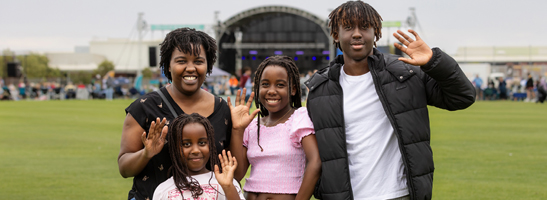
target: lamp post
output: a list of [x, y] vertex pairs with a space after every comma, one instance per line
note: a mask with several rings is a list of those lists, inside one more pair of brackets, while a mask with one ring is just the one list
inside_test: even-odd
[[138, 57], [137, 62], [138, 60], [137, 67], [137, 77], [142, 75], [143, 66], [142, 65], [142, 46], [143, 32], [145, 31], [146, 27], [146, 23], [143, 19], [144, 12], [139, 12], [138, 15], [137, 25], [138, 39]]

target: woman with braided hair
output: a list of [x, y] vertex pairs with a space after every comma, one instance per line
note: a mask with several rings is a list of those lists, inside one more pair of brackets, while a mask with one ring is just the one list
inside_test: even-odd
[[212, 124], [214, 131], [215, 147], [218, 153], [229, 147], [231, 135], [231, 116], [229, 108], [224, 100], [200, 88], [206, 79], [206, 74], [210, 74], [216, 59], [217, 46], [215, 40], [205, 33], [187, 28], [180, 28], [170, 32], [162, 43], [160, 51], [161, 59], [159, 64], [170, 83], [163, 87], [159, 91], [146, 94], [134, 101], [130, 106], [125, 109], [126, 115], [122, 131], [121, 144], [118, 162], [120, 174], [124, 177], [133, 177], [133, 187], [129, 192], [128, 199], [151, 199], [156, 187], [169, 178], [168, 170], [171, 166], [171, 161], [166, 143], [167, 127], [174, 118], [183, 113], [197, 113], [207, 118]]

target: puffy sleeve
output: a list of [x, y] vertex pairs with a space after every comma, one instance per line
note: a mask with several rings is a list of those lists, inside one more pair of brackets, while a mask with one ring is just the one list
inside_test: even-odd
[[313, 124], [309, 116], [305, 107], [301, 107], [295, 111], [291, 117], [292, 118], [290, 136], [291, 142], [295, 147], [299, 148], [302, 146], [301, 142], [303, 138], [311, 134], [315, 134]]

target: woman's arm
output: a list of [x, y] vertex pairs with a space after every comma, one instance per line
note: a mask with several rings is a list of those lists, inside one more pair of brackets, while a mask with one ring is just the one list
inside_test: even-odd
[[302, 146], [306, 155], [307, 162], [305, 171], [303, 177], [302, 183], [295, 200], [309, 200], [312, 195], [315, 188], [316, 182], [318, 181], [321, 171], [321, 161], [319, 155], [316, 136], [313, 134], [307, 136], [302, 139]]
[[165, 138], [167, 134], [167, 128], [165, 125], [166, 121], [165, 117], [161, 122], [158, 117], [154, 123], [154, 120], [151, 124], [148, 136], [147, 138], [146, 133], [133, 117], [128, 113], [124, 121], [120, 148], [120, 152], [118, 158], [118, 164], [120, 173], [124, 178], [136, 176], [138, 174], [142, 171], [152, 157], [159, 153], [162, 149], [165, 142]]

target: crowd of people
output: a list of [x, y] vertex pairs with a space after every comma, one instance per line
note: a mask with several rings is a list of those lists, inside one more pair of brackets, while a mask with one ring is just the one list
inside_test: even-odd
[[[430, 141], [428, 105], [448, 110], [463, 110], [474, 103], [476, 94], [472, 84], [454, 60], [438, 48], [430, 48], [415, 31], [409, 30], [413, 37], [399, 31], [392, 35], [399, 41], [393, 45], [409, 56], [405, 58], [379, 52], [375, 47], [381, 36], [381, 17], [372, 6], [361, 1], [348, 1], [333, 10], [329, 16], [329, 25], [335, 46], [343, 52], [329, 66], [309, 75], [301, 74], [292, 57], [278, 55], [269, 57], [262, 61], [255, 72], [245, 67], [239, 79], [224, 77], [217, 86], [202, 87], [216, 60], [218, 51], [216, 41], [204, 32], [183, 28], [171, 31], [160, 45], [161, 68], [170, 82], [163, 87], [139, 97], [125, 109], [126, 117], [123, 123], [118, 163], [120, 173], [124, 178], [133, 177], [133, 184], [127, 199], [249, 199], [309, 199], [313, 195], [319, 199], [431, 199], [434, 167]], [[235, 94], [235, 104], [227, 96], [227, 101], [212, 94], [216, 91]], [[250, 175], [242, 189], [239, 184], [249, 170]], [[257, 109], [250, 113], [253, 104]], [[308, 107], [302, 107], [304, 99]]]
[[[151, 91], [158, 90], [166, 82], [158, 81], [158, 84], [145, 84], [141, 90], [136, 89], [132, 84], [126, 83], [121, 84], [117, 82], [116, 78], [112, 79], [110, 83], [108, 79], [103, 80], [99, 79], [93, 79], [88, 85], [81, 82], [75, 84], [69, 81], [64, 84], [58, 81], [46, 82], [29, 82], [22, 80], [17, 84], [5, 84], [4, 80], [0, 78], [0, 100], [58, 100], [77, 99], [81, 100], [94, 99], [106, 99], [108, 100], [120, 98], [127, 99], [134, 99]], [[253, 83], [248, 77], [242, 76], [238, 79], [235, 75], [218, 77], [214, 79], [208, 80], [202, 85], [203, 89], [217, 96], [234, 96], [238, 89], [247, 88], [249, 92], [253, 85]], [[306, 74], [300, 74], [300, 80], [302, 87], [303, 96], [305, 96], [307, 89], [303, 83], [306, 80], [313, 74], [311, 70]], [[239, 84], [241, 82], [245, 83], [241, 88]], [[250, 74], [250, 67], [248, 72]]]
[[234, 75], [230, 75], [232, 76], [224, 76], [216, 77], [206, 81], [202, 87], [207, 91], [215, 95], [235, 95], [235, 93], [239, 87], [239, 82], [238, 78]]
[[476, 75], [472, 82], [476, 89], [477, 93], [476, 100], [507, 100], [542, 103], [544, 102], [547, 96], [547, 86], [545, 77], [540, 76], [535, 81], [532, 75], [528, 72], [527, 76], [520, 79], [497, 77], [497, 81], [489, 78], [485, 84], [482, 79], [482, 78]]
[[[247, 92], [246, 99], [248, 99], [253, 86], [254, 86], [254, 81], [250, 78], [252, 71], [250, 67], [244, 67], [242, 70], [242, 76], [239, 77], [239, 80], [235, 75], [227, 76], [223, 76], [206, 81], [202, 87], [205, 90], [215, 95], [220, 96], [234, 96], [237, 90], [245, 88], [250, 92]], [[317, 70], [309, 70], [305, 73], [300, 73], [300, 83], [302, 92], [303, 100], [307, 95], [307, 88], [304, 84]]]
[[[109, 80], [108, 78], [104, 79], [98, 78], [91, 80], [91, 83], [87, 84], [80, 82], [76, 84], [71, 81], [49, 81], [40, 82], [26, 81], [23, 79], [17, 84], [10, 83], [6, 84], [6, 81], [0, 78], [0, 99], [3, 100], [60, 100], [77, 99], [81, 100], [94, 99], [102, 99], [111, 100], [115, 98], [132, 99], [136, 98], [150, 91], [157, 90], [158, 85], [150, 84], [146, 84], [140, 90], [135, 88], [133, 85], [128, 82], [121, 83], [115, 79]], [[100, 78], [100, 75], [95, 76]]]
[[21, 81], [16, 85], [12, 83], [6, 84], [3, 79], [0, 79], [0, 85], [2, 88], [0, 91], [0, 96], [2, 100], [40, 100], [61, 99], [65, 99], [76, 98], [83, 99], [88, 90], [88, 85], [80, 83], [75, 86], [71, 81], [66, 84], [61, 84], [58, 82], [32, 82], [26, 83], [26, 81]]

